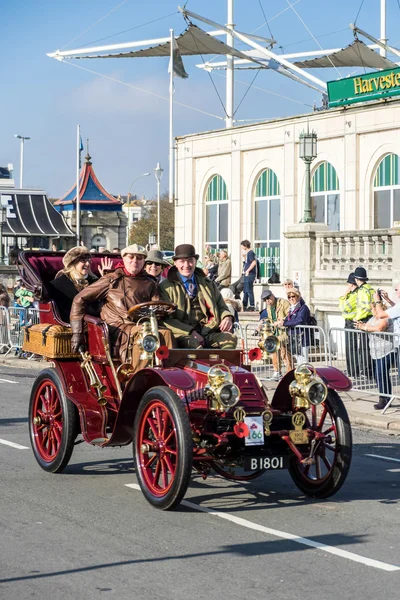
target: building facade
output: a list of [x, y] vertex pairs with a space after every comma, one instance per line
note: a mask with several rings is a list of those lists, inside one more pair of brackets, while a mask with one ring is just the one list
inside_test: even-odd
[[[400, 179], [399, 172], [400, 138], [400, 100], [390, 100], [325, 111], [228, 129], [185, 136], [177, 139], [177, 170], [176, 243], [193, 242], [201, 254], [207, 244], [216, 249], [224, 247], [231, 253], [234, 277], [239, 277], [241, 270], [240, 240], [249, 238], [262, 262], [264, 282], [276, 270], [282, 278], [289, 277], [299, 279], [306, 300], [326, 317], [337, 315], [337, 297], [342, 294], [347, 275], [354, 267], [363, 264], [367, 269], [373, 284], [390, 287], [400, 275], [400, 265], [394, 252], [400, 223]], [[312, 209], [316, 224], [302, 224], [305, 194], [305, 165], [299, 157], [299, 135], [308, 128], [318, 134], [318, 154], [312, 165], [311, 180]]]

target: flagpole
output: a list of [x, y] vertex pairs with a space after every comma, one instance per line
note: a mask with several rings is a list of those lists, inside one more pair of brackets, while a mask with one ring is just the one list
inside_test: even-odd
[[174, 69], [174, 56], [173, 58], [174, 50], [174, 30], [170, 28], [170, 66], [169, 99], [170, 104], [169, 109], [169, 203], [173, 203], [174, 197], [174, 149], [173, 126], [173, 103]]
[[77, 125], [77, 151], [76, 174], [76, 188], [77, 192], [76, 199], [76, 245], [80, 247], [80, 216], [81, 218], [80, 211], [80, 125]]

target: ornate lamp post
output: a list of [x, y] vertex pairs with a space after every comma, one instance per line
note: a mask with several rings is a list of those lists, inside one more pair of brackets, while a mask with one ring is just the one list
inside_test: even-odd
[[156, 163], [158, 164], [154, 170], [155, 174], [155, 177], [157, 181], [157, 244], [160, 250], [161, 250], [160, 238], [160, 182], [163, 174], [163, 170], [160, 165], [160, 163]]
[[310, 170], [311, 164], [317, 155], [317, 135], [314, 131], [310, 133], [307, 125], [307, 132], [302, 132], [299, 137], [299, 157], [304, 161], [306, 168], [305, 193], [305, 201], [304, 214], [302, 222], [305, 223], [315, 222], [311, 209], [311, 191]]
[[5, 207], [0, 204], [0, 264], [3, 264], [3, 225], [6, 221], [7, 217], [7, 208]]

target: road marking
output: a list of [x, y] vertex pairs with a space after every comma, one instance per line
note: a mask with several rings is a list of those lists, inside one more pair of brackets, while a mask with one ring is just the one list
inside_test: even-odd
[[7, 440], [1, 439], [0, 438], [0, 443], [17, 449], [29, 449], [29, 447], [24, 446]]
[[1, 379], [0, 377], [0, 382], [4, 382], [13, 384], [17, 384], [18, 382], [5, 379]]
[[[259, 525], [245, 519], [226, 513], [221, 512], [183, 500], [181, 503], [182, 504], [198, 511], [207, 513], [232, 522], [238, 525], [276, 537], [288, 540], [326, 552], [356, 562], [385, 571], [391, 572], [400, 570], [400, 566], [393, 565], [358, 555], [354, 553], [331, 546], [326, 545], [316, 541], [285, 532], [273, 529]], [[140, 490], [139, 484], [125, 484], [125, 486], [133, 489]]]
[[391, 462], [396, 462], [400, 463], [400, 459], [393, 458], [379, 455], [373, 454], [366, 454], [365, 456], [376, 458]]

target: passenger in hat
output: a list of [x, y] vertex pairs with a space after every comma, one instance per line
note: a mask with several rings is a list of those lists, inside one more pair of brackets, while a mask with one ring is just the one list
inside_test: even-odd
[[156, 280], [158, 284], [166, 278], [162, 276], [162, 273], [165, 268], [170, 266], [168, 262], [164, 260], [163, 253], [159, 250], [153, 250], [148, 251], [147, 256], [145, 262], [145, 269], [148, 274]]
[[[136, 343], [142, 328], [132, 321], [128, 311], [133, 307], [144, 302], [161, 300], [156, 281], [145, 272], [144, 266], [148, 254], [143, 247], [133, 243], [121, 251], [122, 258], [113, 272], [105, 274], [102, 278], [80, 292], [74, 299], [71, 312], [72, 342], [72, 351], [77, 351], [80, 346], [85, 345], [83, 320], [91, 305], [96, 302], [101, 302], [100, 318], [108, 324], [111, 343], [118, 355], [121, 361], [131, 363], [135, 371], [148, 367], [148, 361], [140, 359], [141, 350]], [[160, 344], [170, 347], [174, 346], [173, 336], [169, 330], [159, 329]]]
[[[273, 353], [271, 357], [274, 370], [272, 378], [278, 380], [282, 376], [281, 369], [281, 358], [284, 363], [287, 372], [292, 369], [292, 356], [288, 344], [288, 338], [286, 330], [283, 326], [283, 322], [289, 314], [290, 304], [288, 300], [283, 298], [277, 298], [270, 289], [262, 291], [261, 299], [266, 305], [260, 313], [260, 323], [257, 329], [261, 330], [263, 320], [267, 319], [273, 324], [276, 329], [276, 335], [281, 343], [278, 352]], [[278, 323], [282, 323], [280, 326]]]
[[358, 288], [354, 274], [354, 271], [348, 275], [347, 281], [346, 292], [339, 299], [339, 307], [345, 322], [345, 346], [346, 358], [347, 374], [353, 378], [359, 375], [360, 371], [360, 360], [358, 346], [359, 336], [353, 332], [348, 330], [355, 330], [355, 319], [357, 308], [357, 296], [359, 288]]
[[[358, 287], [357, 296], [356, 313], [354, 319], [355, 322], [365, 323], [372, 317], [371, 304], [374, 300], [375, 289], [367, 283], [368, 280], [366, 268], [359, 266], [354, 270], [354, 277]], [[358, 351], [361, 361], [361, 374], [368, 379], [373, 379], [373, 374], [372, 363], [369, 345], [367, 336], [359, 335]]]
[[220, 348], [236, 348], [237, 337], [231, 333], [233, 322], [233, 318], [215, 283], [207, 278], [200, 268], [196, 268], [198, 256], [193, 245], [189, 244], [183, 244], [176, 247], [174, 257], [174, 266], [169, 270], [167, 279], [160, 284], [162, 299], [177, 305], [177, 309], [174, 316], [165, 320], [165, 326], [171, 330], [177, 340], [179, 346], [185, 348], [211, 347]]
[[[64, 268], [58, 272], [54, 280], [49, 283], [49, 288], [50, 296], [56, 303], [57, 310], [62, 321], [68, 323], [73, 300], [76, 295], [83, 289], [98, 279], [91, 271], [91, 258], [89, 250], [83, 246], [78, 246], [71, 249], [63, 256], [62, 260]], [[98, 306], [92, 306], [89, 313], [94, 316], [98, 316]]]
[[[298, 289], [291, 287], [286, 292], [290, 307], [287, 317], [283, 320], [277, 320], [278, 326], [283, 326], [287, 328], [287, 333], [289, 337], [289, 345], [291, 354], [296, 357], [297, 365], [304, 363], [308, 360], [308, 348], [312, 343], [312, 334], [310, 330], [301, 327], [302, 326], [308, 326], [310, 321], [310, 311]], [[295, 328], [300, 327], [300, 329]]]

